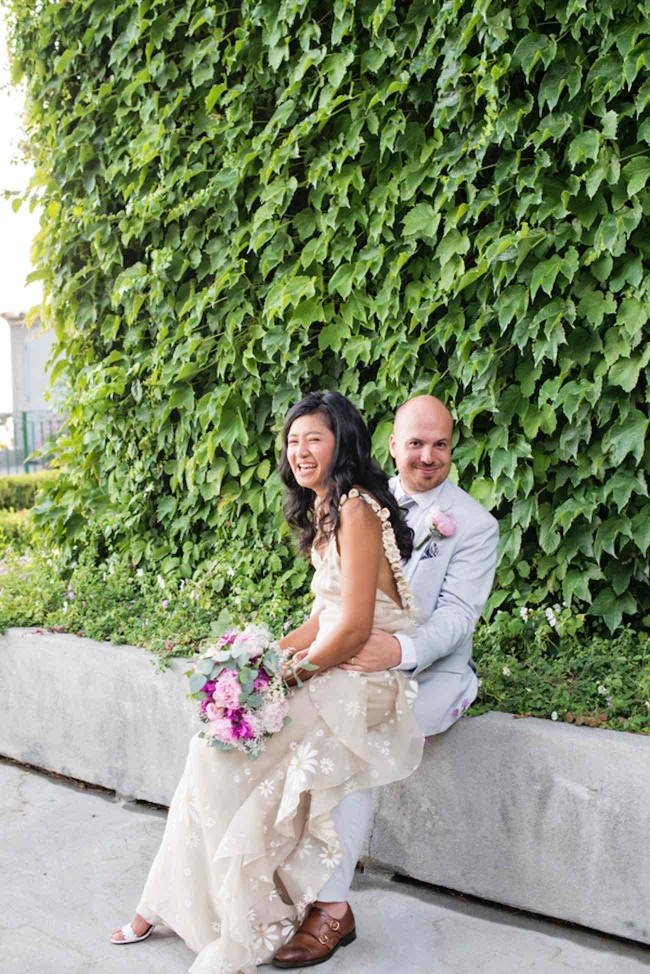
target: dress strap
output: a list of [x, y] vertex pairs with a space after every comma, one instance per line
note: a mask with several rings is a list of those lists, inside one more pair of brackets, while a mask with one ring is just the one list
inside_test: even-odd
[[348, 499], [360, 497], [368, 504], [380, 520], [382, 529], [382, 539], [384, 550], [395, 580], [397, 590], [402, 602], [403, 608], [409, 612], [413, 611], [415, 606], [413, 594], [404, 576], [401, 565], [401, 555], [397, 543], [393, 527], [390, 518], [390, 512], [386, 507], [382, 508], [374, 497], [367, 493], [359, 491], [358, 488], [352, 488], [348, 493], [341, 496], [339, 504], [339, 510]]

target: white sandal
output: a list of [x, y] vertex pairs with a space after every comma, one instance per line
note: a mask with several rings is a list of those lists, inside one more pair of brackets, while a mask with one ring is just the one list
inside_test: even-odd
[[111, 935], [110, 942], [116, 944], [128, 944], [142, 941], [150, 936], [154, 928], [155, 924], [151, 924], [146, 932], [140, 936], [135, 935], [131, 923], [127, 923], [119, 929], [123, 935], [124, 939], [115, 939]]

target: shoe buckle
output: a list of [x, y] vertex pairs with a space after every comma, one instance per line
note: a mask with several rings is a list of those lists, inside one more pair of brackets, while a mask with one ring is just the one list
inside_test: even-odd
[[323, 934], [318, 937], [319, 942], [323, 944], [327, 944], [329, 939], [326, 934]]
[[340, 923], [336, 920], [332, 920], [329, 924], [330, 928], [335, 931], [338, 931], [340, 928]]

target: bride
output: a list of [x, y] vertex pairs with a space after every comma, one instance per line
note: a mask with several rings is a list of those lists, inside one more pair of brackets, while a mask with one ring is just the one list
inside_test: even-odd
[[365, 674], [338, 668], [365, 643], [372, 628], [393, 632], [414, 631], [412, 597], [400, 570], [400, 559], [411, 556], [412, 536], [383, 473], [372, 458], [369, 432], [354, 406], [338, 392], [311, 392], [287, 413], [279, 471], [287, 488], [286, 518], [298, 533], [300, 552], [312, 554], [315, 603], [310, 618], [280, 641], [281, 648], [292, 647], [294, 666], [306, 660], [317, 668], [304, 671], [304, 685], [291, 692], [288, 723], [269, 739], [256, 761], [237, 750], [223, 751], [211, 747], [198, 734], [192, 738], [184, 772], [172, 799], [161, 845], [151, 867], [133, 920], [112, 933], [111, 942], [124, 945], [148, 937], [157, 923], [171, 927], [198, 956], [190, 969], [193, 974], [253, 974], [258, 964], [294, 969], [322, 962], [357, 936], [350, 905], [336, 901], [334, 878], [343, 857], [333, 811], [346, 794], [405, 778], [419, 765], [424, 739], [411, 713], [418, 686], [394, 669]]

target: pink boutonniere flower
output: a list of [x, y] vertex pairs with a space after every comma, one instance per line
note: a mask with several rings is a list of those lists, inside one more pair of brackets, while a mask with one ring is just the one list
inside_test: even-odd
[[425, 539], [417, 546], [416, 550], [420, 549], [434, 537], [445, 538], [451, 537], [455, 534], [457, 525], [454, 517], [451, 513], [438, 510], [434, 508], [426, 515], [425, 521], [426, 533]]

